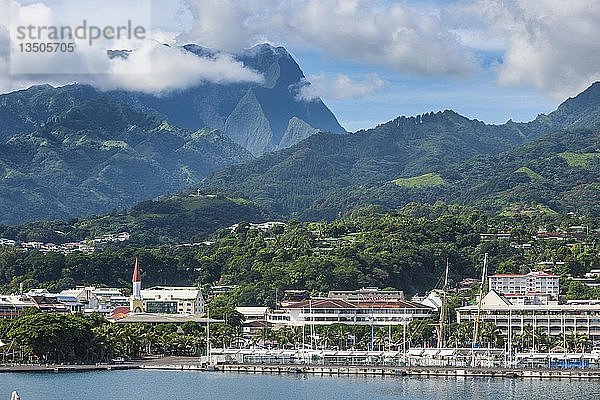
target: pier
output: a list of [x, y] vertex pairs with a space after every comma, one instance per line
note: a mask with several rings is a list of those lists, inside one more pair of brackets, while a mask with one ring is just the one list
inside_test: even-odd
[[117, 370], [139, 369], [139, 364], [127, 364], [109, 365], [105, 364], [77, 365], [47, 365], [43, 364], [41, 365], [37, 364], [35, 365], [12, 365], [0, 366], [0, 373], [18, 373], [37, 372], [42, 373], [51, 372], [55, 373], [68, 372], [106, 371]]
[[570, 369], [513, 369], [491, 368], [459, 368], [437, 367], [387, 367], [353, 366], [286, 365], [248, 364], [234, 364], [207, 366], [199, 364], [184, 363], [186, 364], [141, 364], [139, 368], [146, 369], [193, 371], [209, 371], [229, 373], [262, 374], [296, 374], [326, 376], [380, 376], [397, 377], [401, 376], [416, 377], [426, 377], [430, 376], [463, 378], [470, 377], [481, 377], [511, 379], [519, 378], [542, 379], [600, 379], [600, 370]]

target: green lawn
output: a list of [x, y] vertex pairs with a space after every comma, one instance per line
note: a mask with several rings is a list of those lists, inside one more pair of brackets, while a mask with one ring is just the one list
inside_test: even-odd
[[527, 175], [531, 180], [543, 180], [544, 178], [540, 175], [529, 168], [527, 167], [522, 166], [515, 171], [515, 173], [523, 173]]
[[443, 185], [445, 181], [440, 175], [433, 173], [428, 173], [423, 175], [407, 178], [399, 178], [392, 181], [395, 185], [402, 187], [413, 188], [420, 188], [435, 187]]
[[561, 157], [566, 160], [567, 164], [571, 167], [584, 167], [594, 160], [600, 158], [600, 152], [590, 153], [582, 153], [564, 152], [557, 154]]

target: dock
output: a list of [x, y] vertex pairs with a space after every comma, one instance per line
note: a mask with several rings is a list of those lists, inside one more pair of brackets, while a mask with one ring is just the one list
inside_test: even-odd
[[84, 365], [54, 365], [37, 364], [33, 365], [18, 365], [0, 366], [0, 373], [29, 373], [33, 372], [42, 373], [54, 372], [52, 373], [102, 371], [139, 369], [139, 364], [124, 364], [110, 365], [104, 364], [96, 365], [98, 364]]
[[600, 370], [580, 369], [512, 369], [490, 368], [458, 368], [436, 367], [389, 367], [355, 366], [283, 365], [249, 364], [235, 364], [207, 366], [196, 364], [159, 364], [145, 365], [141, 364], [140, 368], [145, 369], [199, 371], [209, 371], [229, 373], [260, 374], [296, 374], [326, 376], [386, 376], [397, 377], [401, 376], [416, 377], [426, 377], [430, 376], [463, 378], [470, 377], [481, 377], [511, 379], [519, 378], [542, 379], [600, 379]]

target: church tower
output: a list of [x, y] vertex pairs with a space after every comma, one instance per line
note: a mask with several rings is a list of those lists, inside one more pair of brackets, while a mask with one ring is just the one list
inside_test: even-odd
[[133, 275], [132, 280], [132, 294], [130, 298], [130, 311], [135, 313], [139, 313], [144, 312], [144, 304], [143, 299], [141, 295], [141, 275], [140, 271], [138, 258], [136, 256]]

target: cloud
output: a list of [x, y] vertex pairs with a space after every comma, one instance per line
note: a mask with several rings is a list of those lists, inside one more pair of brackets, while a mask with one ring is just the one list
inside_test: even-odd
[[[175, 90], [180, 90], [206, 82], [225, 84], [239, 82], [263, 82], [263, 77], [258, 72], [246, 67], [230, 55], [218, 52], [213, 56], [200, 57], [188, 52], [177, 46], [165, 46], [164, 42], [176, 44], [180, 32], [161, 29], [152, 31], [150, 22], [143, 20], [148, 28], [147, 36], [140, 40], [122, 39], [114, 40], [100, 39], [91, 46], [84, 40], [75, 40], [76, 50], [72, 52], [36, 53], [20, 52], [17, 41], [10, 42], [10, 31], [15, 36], [17, 26], [26, 26], [33, 23], [37, 26], [79, 26], [83, 20], [102, 26], [110, 25], [119, 26], [125, 24], [123, 20], [111, 18], [100, 10], [96, 19], [85, 15], [86, 9], [81, 7], [84, 0], [77, 0], [77, 7], [72, 11], [65, 11], [65, 1], [59, 4], [46, 4], [38, 3], [23, 5], [16, 1], [0, 3], [1, 14], [0, 23], [0, 90], [4, 92], [30, 86], [37, 83], [66, 84], [74, 82], [91, 84], [102, 89], [124, 89], [156, 94], [161, 94]], [[131, 2], [119, 2], [126, 6], [119, 14], [121, 19], [143, 15], [139, 8], [129, 9], [130, 5], [140, 4], [143, 0], [131, 0]], [[132, 49], [128, 57], [110, 59], [105, 52], [110, 49]]]
[[[600, 43], [597, 39], [597, 24], [600, 19], [600, 3], [596, 0], [579, 0], [572, 2], [561, 0], [460, 0], [452, 2], [399, 2], [344, 0], [185, 0], [196, 17], [194, 27], [184, 34], [185, 38], [219, 48], [238, 49], [267, 40], [294, 48], [314, 50], [329, 57], [386, 69], [394, 72], [419, 76], [441, 76], [468, 77], [484, 72], [494, 73], [499, 85], [535, 86], [557, 97], [574, 94], [599, 78]], [[490, 57], [500, 61], [489, 63]]]
[[554, 94], [558, 99], [578, 93], [594, 81], [600, 79], [600, 42], [597, 35], [600, 18], [600, 2], [594, 1], [579, 0], [574, 2], [550, 1], [544, 2], [534, 1], [530, 2], [514, 1], [513, 6], [506, 8], [506, 19], [513, 22], [506, 31], [511, 37], [505, 53], [504, 62], [499, 73], [499, 82], [503, 84], [522, 84], [532, 82], [538, 87]]
[[[242, 63], [225, 54], [219, 54], [212, 58], [199, 57], [180, 48], [174, 48], [157, 44], [133, 51], [126, 59], [116, 58], [111, 61], [110, 73], [96, 82], [97, 86], [104, 89], [122, 89], [157, 94], [161, 94], [169, 91], [180, 90], [207, 82], [222, 84], [241, 82], [262, 82], [263, 78], [259, 73], [244, 67]], [[131, 71], [147, 71], [143, 73], [131, 73]]]
[[353, 99], [361, 98], [385, 89], [386, 83], [378, 74], [373, 73], [364, 75], [358, 79], [353, 79], [345, 74], [338, 74], [331, 80], [323, 73], [309, 76], [307, 80], [300, 85], [298, 93], [296, 97], [301, 100], [308, 101], [313, 101], [319, 98], [338, 100]]
[[[193, 42], [230, 53], [265, 41], [284, 46], [291, 50], [315, 52], [333, 60], [411, 76], [467, 78], [491, 73], [500, 86], [534, 86], [559, 98], [575, 94], [600, 77], [600, 43], [597, 39], [597, 23], [600, 19], [600, 3], [596, 0], [579, 0], [572, 2], [561, 0], [461, 0], [450, 2], [427, 2], [371, 0], [147, 0], [152, 2], [153, 27], [150, 39], [175, 46]], [[229, 82], [237, 79], [254, 81], [258, 78], [230, 57], [198, 61], [184, 55], [145, 44], [139, 54], [153, 59], [155, 78], [146, 77], [136, 83], [117, 76], [111, 83], [153, 92], [181, 88], [187, 79], [193, 84], [203, 81]], [[339, 77], [330, 77], [322, 90], [313, 76], [313, 85], [300, 88], [306, 98], [314, 97], [316, 92], [323, 92], [332, 98], [358, 97], [377, 86], [376, 81], [363, 77], [357, 82]], [[90, 12], [88, 7], [80, 6], [74, 11], [59, 5], [71, 0], [46, 0], [42, 3], [26, 0], [29, 6], [22, 6], [15, 0], [0, 0], [0, 4], [16, 4], [38, 14], [37, 18], [48, 18], [60, 12], [80, 16]], [[82, 60], [75, 60], [68, 65], [84, 64], [112, 74], [144, 63], [132, 56], [128, 64], [97, 59], [87, 54]], [[104, 19], [110, 18], [112, 10], [108, 7], [96, 7], [93, 11]], [[138, 0], [127, 0], [123, 14], [134, 13]], [[0, 64], [7, 49], [2, 44], [5, 33], [0, 26]], [[0, 10], [0, 25], [5, 25], [10, 13]], [[170, 64], [156, 58], [160, 55], [171, 57]], [[7, 77], [1, 76], [0, 85], [6, 85]]]
[[232, 50], [250, 46], [260, 41], [270, 40], [295, 46], [305, 46], [331, 56], [340, 57], [361, 63], [381, 66], [399, 72], [406, 72], [422, 75], [466, 75], [478, 69], [473, 54], [458, 41], [456, 35], [441, 24], [435, 12], [424, 9], [395, 4], [381, 6], [381, 2], [345, 0], [314, 0], [298, 1], [276, 0], [187, 0], [191, 12], [196, 16], [194, 28], [182, 36], [189, 40], [199, 40], [207, 46]]
[[500, 52], [502, 56], [502, 62], [496, 66], [498, 84], [503, 85], [532, 85], [541, 89], [559, 99], [577, 94], [591, 83], [600, 79], [600, 43], [597, 39], [597, 26], [600, 19], [600, 2], [593, 0], [580, 0], [569, 2], [558, 0], [481, 0], [474, 2], [462, 2], [448, 8], [443, 18], [446, 24], [461, 28], [458, 33], [462, 42], [471, 47], [483, 51], [490, 50]]

